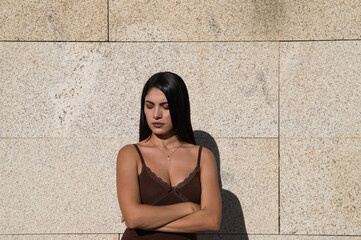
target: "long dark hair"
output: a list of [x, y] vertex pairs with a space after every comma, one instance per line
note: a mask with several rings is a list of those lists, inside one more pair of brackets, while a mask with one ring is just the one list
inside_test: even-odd
[[157, 88], [163, 92], [167, 99], [171, 117], [173, 128], [173, 134], [175, 134], [180, 141], [187, 142], [196, 145], [193, 130], [191, 125], [190, 110], [189, 95], [185, 84], [181, 77], [174, 73], [170, 72], [159, 72], [150, 77], [146, 83], [143, 89], [141, 100], [141, 111], [139, 129], [139, 141], [141, 141], [148, 138], [152, 133], [147, 123], [145, 113], [144, 114], [145, 97], [151, 88]]

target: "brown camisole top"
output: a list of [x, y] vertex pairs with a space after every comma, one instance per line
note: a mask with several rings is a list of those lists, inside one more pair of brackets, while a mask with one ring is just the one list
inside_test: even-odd
[[[138, 179], [141, 202], [142, 204], [155, 205], [169, 205], [188, 201], [200, 204], [201, 193], [200, 170], [200, 163], [202, 147], [199, 148], [196, 168], [181, 182], [175, 186], [170, 186], [170, 184], [164, 181], [155, 174], [150, 168], [146, 166], [144, 159], [138, 146], [135, 143], [134, 145], [140, 157], [142, 165], [141, 173], [138, 175]], [[139, 229], [131, 229], [127, 228], [123, 235], [122, 240], [136, 240], [140, 239], [149, 240], [160, 240], [164, 239], [171, 240], [193, 240], [197, 239], [197, 235], [194, 233], [172, 233], [153, 231], [147, 231]]]

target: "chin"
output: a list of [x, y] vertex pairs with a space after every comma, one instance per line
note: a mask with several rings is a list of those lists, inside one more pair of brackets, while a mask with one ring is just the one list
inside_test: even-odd
[[157, 135], [164, 136], [169, 135], [170, 137], [171, 133], [171, 130], [166, 131], [168, 130], [158, 129], [151, 129], [152, 132]]

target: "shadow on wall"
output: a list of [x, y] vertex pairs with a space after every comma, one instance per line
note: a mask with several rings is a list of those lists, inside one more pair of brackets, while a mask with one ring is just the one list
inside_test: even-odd
[[220, 188], [222, 197], [222, 220], [221, 227], [218, 233], [200, 234], [200, 239], [208, 239], [212, 240], [219, 239], [219, 235], [242, 235], [241, 240], [248, 240], [248, 237], [245, 224], [243, 212], [239, 201], [236, 195], [229, 191], [222, 188], [222, 184], [220, 174], [220, 156], [218, 148], [215, 139], [211, 135], [206, 132], [197, 130], [198, 131], [194, 131], [195, 138], [198, 145], [203, 146], [211, 150], [215, 157], [217, 162], [219, 183]]

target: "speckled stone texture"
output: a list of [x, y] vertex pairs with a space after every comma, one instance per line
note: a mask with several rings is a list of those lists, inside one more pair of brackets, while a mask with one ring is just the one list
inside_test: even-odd
[[361, 5], [359, 0], [334, 0], [320, 1], [300, 0], [296, 1], [288, 0], [278, 0], [279, 7], [278, 22], [279, 36], [279, 40], [323, 40], [346, 39], [361, 39]]
[[221, 178], [221, 191], [223, 202], [223, 211], [222, 222], [220, 232], [237, 234], [238, 233], [261, 233], [278, 234], [278, 154], [277, 139], [215, 139], [204, 139], [198, 139], [197, 143], [208, 148], [212, 151], [219, 162], [219, 166]]
[[281, 138], [280, 143], [281, 160], [280, 171], [281, 176], [280, 180], [281, 206], [280, 218], [281, 233], [286, 234], [319, 234], [342, 235], [361, 235], [361, 220], [360, 216], [361, 208], [361, 166], [360, 162], [361, 158], [361, 138], [309, 138], [305, 139], [299, 138]]
[[[135, 128], [138, 124], [125, 118], [128, 108], [118, 108], [123, 102], [122, 98], [125, 93], [130, 100], [136, 91], [127, 92], [118, 79], [113, 79], [117, 82], [110, 83], [105, 77], [106, 51], [102, 44], [84, 43], [0, 43], [1, 69], [0, 75], [2, 80], [0, 101], [5, 103], [0, 112], [1, 123], [1, 137], [62, 137], [85, 136], [106, 136], [115, 129], [119, 132], [120, 124], [124, 129]], [[109, 126], [113, 126], [111, 130], [107, 130]], [[132, 81], [127, 86], [132, 87]]]
[[115, 177], [116, 157], [119, 149], [126, 144], [137, 142], [141, 91], [144, 84], [150, 76], [159, 71], [171, 71], [179, 74], [186, 82], [190, 96], [193, 128], [198, 143], [212, 150], [218, 162], [223, 206], [223, 218], [220, 233], [201, 233], [199, 240], [233, 239], [253, 240], [361, 240], [361, 101], [361, 5], [359, 0], [292, 1], [288, 0], [166, 1], [150, 0], [1, 0], [0, 8], [0, 240], [57, 239], [85, 240], [89, 239], [118, 240], [125, 229], [125, 225], [120, 223], [120, 211], [117, 200]]
[[146, 80], [154, 73], [167, 70], [176, 72], [184, 79], [188, 87], [190, 95], [193, 125], [194, 129], [205, 129], [214, 137], [276, 137], [278, 133], [277, 129], [278, 43], [115, 43], [107, 44], [78, 43], [0, 43], [1, 71], [0, 76], [2, 80], [0, 101], [6, 104], [0, 109], [1, 127], [1, 137], [108, 137], [137, 138], [141, 91]]
[[74, 0], [70, 1], [62, 0], [2, 0], [0, 3], [0, 40], [17, 41], [31, 41], [103, 41], [108, 39], [107, 8], [107, 0]]
[[49, 139], [13, 139], [0, 139], [0, 190], [1, 194], [0, 203], [0, 234], [48, 233], [116, 233], [125, 229], [120, 222], [120, 211], [117, 199], [115, 173], [117, 152], [123, 145], [131, 140], [89, 138]]
[[278, 4], [274, 1], [198, 1], [194, 0], [188, 1], [147, 1], [143, 0], [139, 1], [124, 1], [110, 0], [110, 40], [133, 41], [189, 41], [244, 40], [277, 39], [277, 15]]
[[361, 203], [360, 193], [361, 189], [361, 170], [360, 166], [361, 152], [361, 117], [360, 101], [361, 97], [361, 65], [359, 60], [361, 56], [361, 44], [357, 41], [345, 41], [343, 42], [319, 42], [281, 43], [280, 52], [280, 168], [280, 195], [281, 199], [280, 224], [281, 233], [288, 234], [320, 234], [343, 235], [361, 235], [361, 219], [359, 215]]
[[280, 69], [280, 131], [282, 137], [361, 137], [361, 110], [360, 106], [361, 102], [361, 42], [357, 41], [346, 41], [344, 42], [324, 42], [290, 43], [281, 43]]
[[361, 5], [358, 0], [350, 0], [310, 1], [306, 0], [296, 1], [285, 0], [273, 1], [251, 1], [247, 0], [233, 1], [148, 1], [144, 0], [138, 1], [124, 1], [110, 0], [110, 39], [124, 41], [217, 41], [284, 40], [346, 39], [360, 39]]
[[56, 234], [50, 235], [42, 234], [40, 235], [0, 235], [0, 240], [118, 240], [120, 235], [116, 234], [67, 234], [61, 235], [63, 234], [55, 235]]

